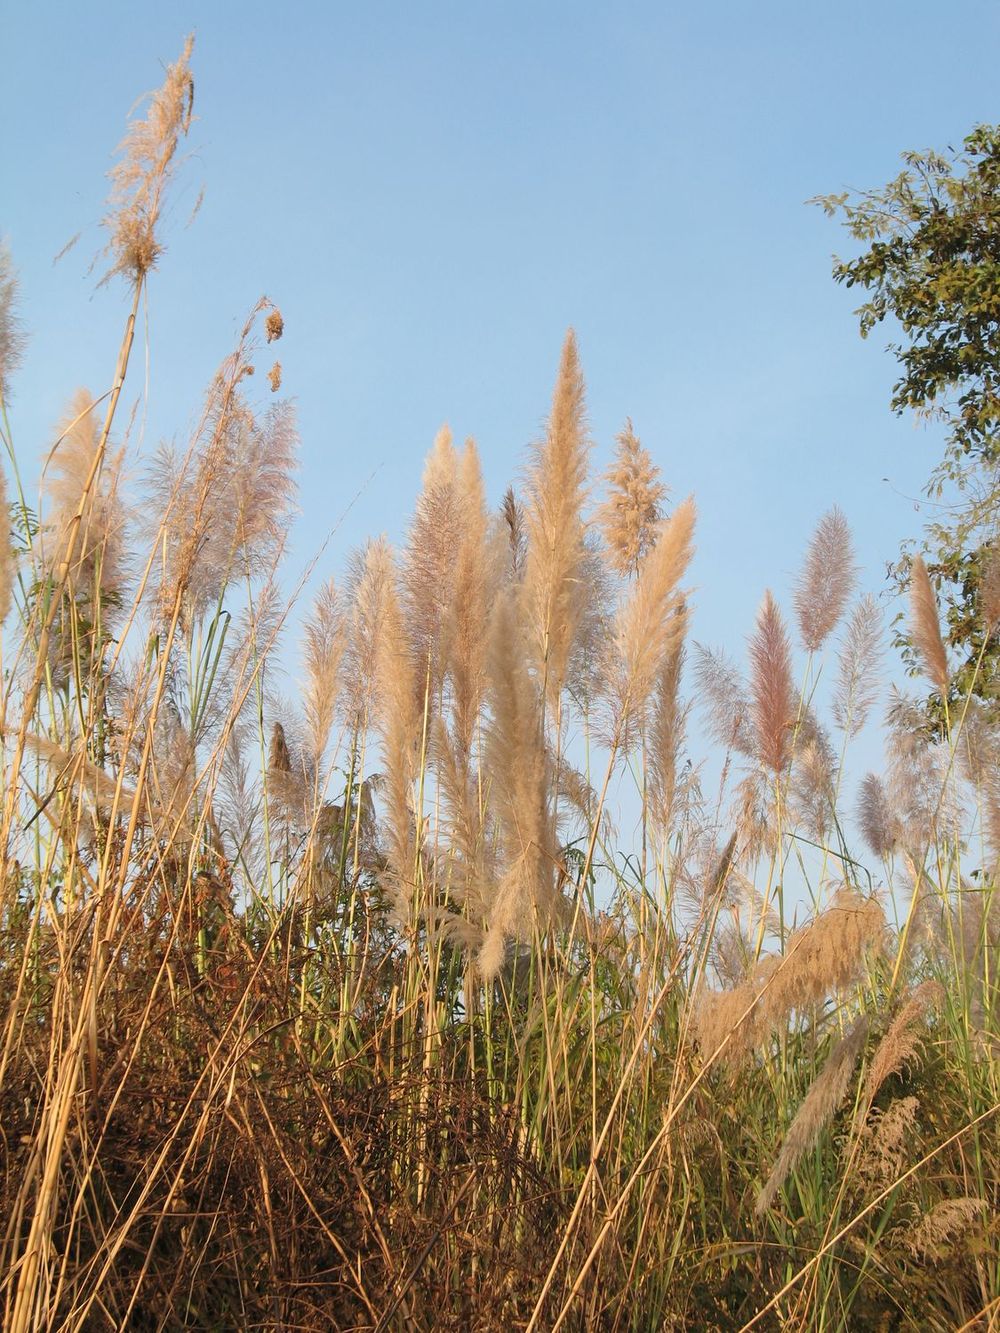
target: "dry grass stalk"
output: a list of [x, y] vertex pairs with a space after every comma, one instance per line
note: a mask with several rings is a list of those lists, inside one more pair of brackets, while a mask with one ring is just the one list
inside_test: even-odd
[[883, 644], [881, 613], [874, 598], [869, 595], [859, 601], [849, 620], [839, 654], [837, 682], [833, 702], [833, 713], [838, 726], [851, 737], [857, 735], [865, 725], [878, 698], [880, 686], [880, 672]]
[[621, 576], [637, 575], [643, 559], [655, 544], [667, 489], [660, 480], [660, 471], [634, 433], [630, 419], [617, 438], [616, 456], [606, 475], [609, 495], [597, 511], [596, 519], [602, 531], [611, 565]]
[[924, 664], [928, 677], [942, 699], [946, 699], [948, 692], [949, 674], [945, 649], [941, 634], [937, 602], [926, 566], [922, 558], [918, 556], [913, 559], [911, 570], [911, 591], [912, 629], [914, 640]]
[[856, 578], [850, 529], [846, 519], [838, 507], [834, 507], [821, 518], [811, 541], [804, 566], [797, 583], [794, 600], [803, 646], [809, 653], [818, 651], [841, 618]]
[[585, 415], [584, 386], [574, 333], [570, 329], [565, 340], [545, 439], [535, 448], [525, 487], [524, 522], [526, 549], [524, 565], [524, 601], [529, 651], [547, 696], [555, 701], [563, 686], [581, 622], [591, 597], [585, 574], [586, 557], [584, 511], [589, 445]]
[[168, 67], [166, 78], [161, 88], [151, 96], [146, 117], [132, 122], [120, 147], [121, 159], [110, 173], [112, 185], [105, 225], [111, 233], [108, 250], [113, 259], [112, 266], [102, 281], [106, 282], [117, 273], [139, 285], [164, 250], [157, 236], [165, 190], [176, 166], [175, 159], [179, 141], [189, 131], [192, 119], [194, 87], [190, 67], [194, 38], [189, 36], [178, 61]]
[[863, 1016], [857, 1019], [846, 1035], [834, 1045], [821, 1070], [811, 1085], [786, 1134], [774, 1166], [758, 1195], [754, 1211], [761, 1217], [770, 1207], [780, 1189], [803, 1156], [817, 1143], [818, 1139], [846, 1098], [857, 1062], [864, 1048], [868, 1029], [868, 1019]]
[[789, 640], [778, 608], [769, 590], [765, 595], [758, 617], [756, 630], [750, 641], [752, 712], [757, 754], [764, 767], [776, 775], [785, 771], [791, 756], [795, 709]]

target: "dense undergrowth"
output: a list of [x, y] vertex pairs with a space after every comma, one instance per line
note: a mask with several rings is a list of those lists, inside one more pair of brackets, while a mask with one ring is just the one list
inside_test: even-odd
[[[938, 729], [898, 697], [889, 710], [886, 777], [864, 780], [858, 821], [845, 764], [851, 740], [886, 703], [878, 688], [881, 631], [872, 599], [854, 604], [849, 534], [837, 510], [821, 520], [797, 587], [798, 685], [783, 615], [768, 593], [750, 643], [748, 680], [720, 653], [685, 654], [685, 576], [695, 529], [692, 502], [674, 506], [629, 425], [603, 482], [591, 478], [582, 381], [572, 334], [565, 344], [546, 433], [496, 514], [487, 506], [475, 447], [437, 438], [403, 549], [372, 541], [338, 585], [324, 584], [303, 623], [299, 699], [276, 698], [271, 667], [295, 599], [279, 578], [297, 445], [292, 407], [259, 386], [284, 323], [262, 300], [211, 385], [187, 451], [161, 454], [132, 493], [118, 415], [142, 293], [160, 255], [160, 210], [190, 119], [189, 46], [124, 142], [109, 209], [109, 273], [129, 291], [123, 340], [108, 390], [76, 396], [44, 462], [40, 507], [23, 490], [7, 403], [18, 348], [12, 267], [0, 273], [0, 367], [12, 541], [1, 563], [4, 791], [0, 888], [0, 1280], [8, 1329], [978, 1329], [1000, 1326], [996, 861], [1000, 846], [1000, 736], [987, 706], [973, 700]], [[932, 688], [947, 699], [949, 666], [925, 569], [913, 567], [914, 632]], [[687, 695], [705, 709], [724, 758], [719, 794], [706, 796], [686, 744]], [[641, 809], [641, 837], [621, 837], [608, 806], [624, 775]]]

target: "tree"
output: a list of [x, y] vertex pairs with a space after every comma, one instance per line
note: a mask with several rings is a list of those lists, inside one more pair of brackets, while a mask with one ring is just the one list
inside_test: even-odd
[[[984, 577], [1000, 549], [1000, 149], [1000, 126], [977, 126], [958, 151], [903, 154], [904, 170], [881, 190], [824, 196], [816, 200], [830, 216], [840, 215], [851, 236], [867, 247], [854, 260], [834, 260], [833, 278], [848, 287], [862, 286], [870, 296], [856, 312], [863, 338], [889, 317], [897, 321], [903, 339], [890, 345], [902, 372], [892, 391], [891, 407], [898, 415], [910, 410], [945, 423], [945, 453], [925, 488], [930, 499], [947, 499], [946, 518], [931, 524], [925, 533], [931, 568], [944, 599], [950, 644], [962, 660], [951, 682], [956, 696], [971, 691], [993, 701], [1000, 693], [1000, 638], [985, 623], [981, 603]], [[901, 582], [907, 575], [906, 555], [894, 569]]]

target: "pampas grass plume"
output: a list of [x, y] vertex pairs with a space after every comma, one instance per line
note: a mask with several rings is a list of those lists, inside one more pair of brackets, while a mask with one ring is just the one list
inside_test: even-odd
[[791, 753], [792, 732], [795, 716], [790, 647], [782, 617], [771, 593], [767, 590], [759, 613], [756, 630], [750, 642], [752, 711], [758, 756], [765, 768], [777, 775], [786, 768]]
[[811, 540], [805, 563], [796, 587], [794, 601], [803, 647], [809, 652], [818, 651], [839, 621], [855, 581], [855, 569], [849, 524], [839, 508], [833, 507], [821, 519]]
[[586, 490], [589, 444], [585, 414], [584, 385], [574, 332], [569, 330], [564, 343], [550, 417], [544, 439], [535, 448], [525, 487], [524, 525], [527, 539], [524, 580], [529, 646], [547, 694], [554, 699], [562, 688], [580, 625], [591, 595], [585, 575], [585, 526], [582, 513]]
[[945, 648], [941, 634], [937, 602], [926, 566], [922, 558], [918, 556], [913, 559], [911, 570], [911, 590], [912, 630], [914, 639], [929, 678], [942, 699], [947, 698], [949, 677]]
[[867, 1017], [858, 1018], [849, 1031], [832, 1049], [822, 1069], [810, 1087], [786, 1134], [773, 1169], [758, 1195], [754, 1210], [759, 1218], [771, 1205], [779, 1190], [795, 1166], [816, 1142], [846, 1097], [858, 1059], [864, 1047], [868, 1026]]
[[194, 39], [189, 35], [178, 61], [168, 67], [164, 84], [150, 98], [146, 117], [132, 122], [120, 147], [121, 158], [110, 173], [112, 185], [105, 225], [111, 234], [108, 249], [114, 263], [101, 281], [106, 282], [118, 273], [136, 283], [141, 282], [163, 252], [158, 232], [165, 190], [173, 173], [179, 139], [188, 133], [192, 121], [194, 88], [190, 65]]
[[642, 561], [657, 540], [658, 526], [667, 489], [659, 479], [661, 473], [635, 435], [630, 419], [618, 437], [615, 458], [606, 475], [608, 496], [597, 512], [597, 522], [602, 531], [610, 564], [621, 575], [637, 575]]

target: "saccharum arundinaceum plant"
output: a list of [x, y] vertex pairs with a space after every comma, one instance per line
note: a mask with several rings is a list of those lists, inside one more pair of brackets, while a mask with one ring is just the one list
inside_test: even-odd
[[[837, 509], [821, 518], [793, 596], [795, 642], [776, 597], [765, 592], [742, 669], [734, 658], [687, 643], [695, 504], [676, 502], [629, 422], [605, 478], [595, 478], [577, 341], [566, 336], [547, 424], [518, 482], [491, 508], [475, 443], [438, 434], [403, 543], [375, 538], [305, 606], [282, 565], [297, 455], [296, 421], [270, 347], [285, 329], [275, 305], [260, 300], [209, 387], [188, 445], [134, 467], [123, 410], [137, 310], [164, 254], [161, 211], [193, 114], [190, 42], [125, 139], [109, 205], [110, 273], [127, 291], [126, 325], [108, 383], [51, 408], [59, 426], [41, 461], [40, 508], [29, 503], [8, 406], [22, 340], [12, 259], [0, 258], [0, 367], [7, 526], [0, 542], [3, 779], [0, 949], [2, 1145], [0, 1275], [7, 1329], [224, 1328], [984, 1329], [1000, 1323], [998, 1140], [1000, 732], [978, 700], [948, 712], [943, 727], [912, 701], [883, 694], [880, 609], [857, 592], [849, 529]], [[914, 632], [931, 689], [948, 699], [949, 666], [928, 571], [914, 564]], [[887, 708], [886, 770], [852, 780], [851, 745], [881, 706]], [[704, 718], [723, 758], [714, 793], [687, 737]], [[276, 663], [293, 661], [299, 636], [294, 697], [278, 695]], [[641, 830], [622, 836], [621, 790]]]

